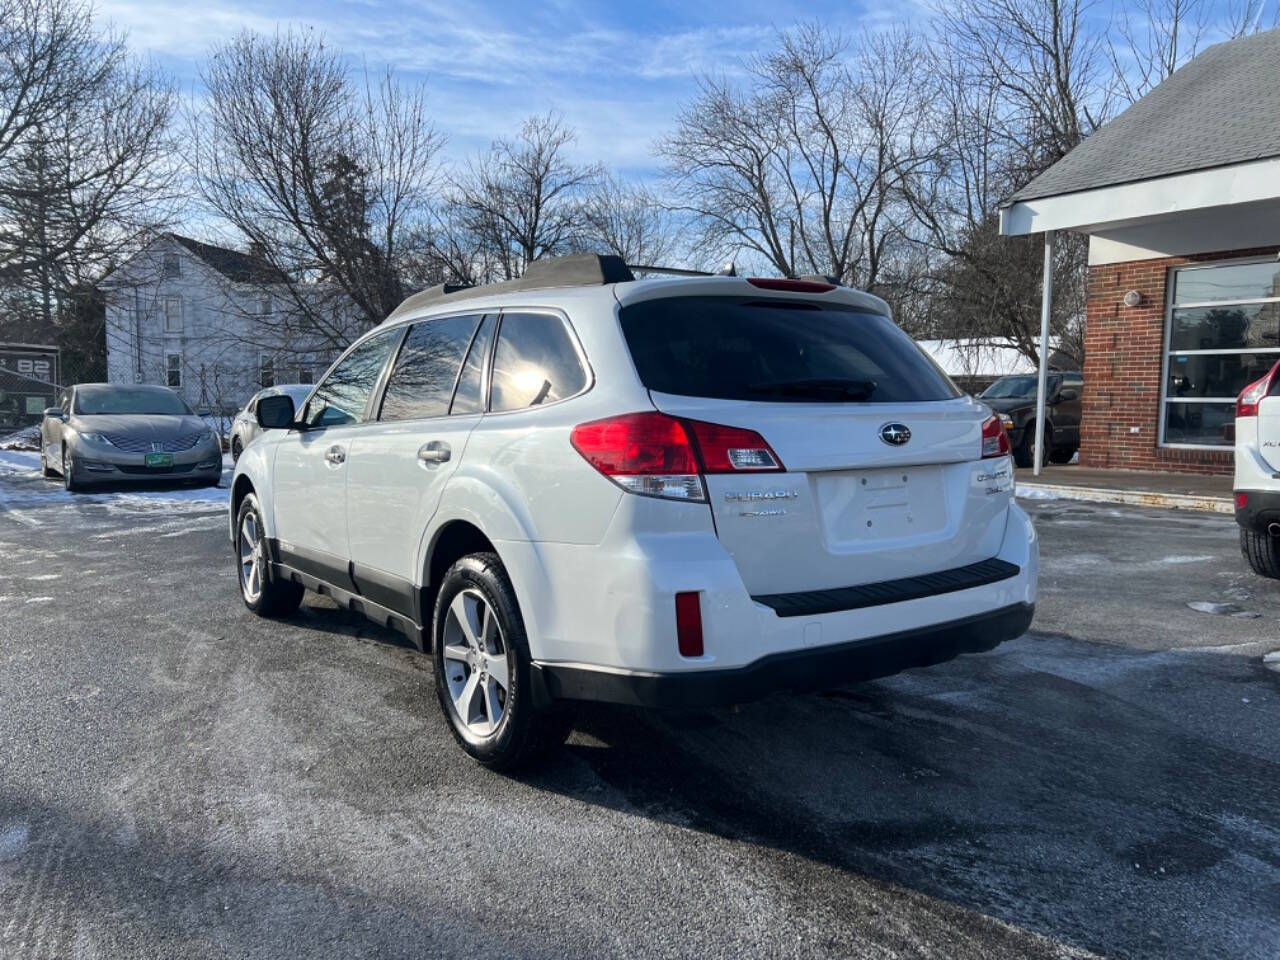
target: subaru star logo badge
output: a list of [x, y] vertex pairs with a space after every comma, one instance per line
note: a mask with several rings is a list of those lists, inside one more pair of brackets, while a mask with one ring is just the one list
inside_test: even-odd
[[879, 437], [884, 443], [895, 446], [905, 445], [911, 438], [911, 431], [905, 424], [894, 422], [883, 424], [879, 431]]

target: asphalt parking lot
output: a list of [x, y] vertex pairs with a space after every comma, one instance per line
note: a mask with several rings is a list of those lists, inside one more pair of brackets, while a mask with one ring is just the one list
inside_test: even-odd
[[585, 712], [568, 745], [537, 771], [509, 777], [481, 770], [456, 749], [435, 705], [428, 660], [388, 634], [313, 597], [291, 623], [256, 621], [239, 603], [223, 515], [214, 503], [65, 495], [30, 474], [7, 472], [0, 487], [0, 957], [532, 956], [869, 957], [1276, 957], [1280, 942], [1280, 677], [1262, 658], [1280, 647], [1280, 588], [1246, 572], [1229, 517], [1055, 502], [1031, 503], [1043, 542], [1042, 596], [1033, 632], [990, 653], [819, 696], [773, 698], [735, 710], [661, 715], [598, 708]]

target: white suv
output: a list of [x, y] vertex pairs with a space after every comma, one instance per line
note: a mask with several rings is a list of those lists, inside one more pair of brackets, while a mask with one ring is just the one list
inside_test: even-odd
[[412, 297], [333, 365], [297, 415], [289, 396], [262, 398], [257, 417], [270, 431], [243, 451], [232, 482], [231, 525], [244, 601], [257, 614], [288, 615], [307, 587], [403, 632], [433, 653], [438, 698], [460, 745], [481, 762], [504, 767], [565, 738], [571, 725], [566, 706], [575, 699], [669, 707], [739, 703], [777, 689], [827, 688], [987, 649], [1025, 632], [1033, 616], [1038, 566], [1037, 534], [1015, 501], [1006, 432], [986, 407], [959, 392], [891, 320], [885, 303], [874, 296], [823, 281], [715, 276], [637, 280], [618, 258], [583, 256], [535, 263], [520, 280], [474, 288], [437, 287]]
[[1280, 361], [1265, 376], [1245, 387], [1236, 402], [1234, 491], [1235, 515], [1239, 525], [1242, 552], [1254, 571], [1263, 576], [1280, 579]]

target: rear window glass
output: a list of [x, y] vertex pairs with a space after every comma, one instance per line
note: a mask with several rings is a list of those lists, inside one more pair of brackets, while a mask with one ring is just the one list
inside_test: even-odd
[[775, 402], [854, 402], [891, 403], [947, 400], [960, 396], [953, 383], [932, 364], [911, 339], [886, 317], [842, 305], [793, 300], [709, 297], [660, 298], [624, 307], [620, 312], [623, 331], [642, 383], [653, 392], [720, 399]]

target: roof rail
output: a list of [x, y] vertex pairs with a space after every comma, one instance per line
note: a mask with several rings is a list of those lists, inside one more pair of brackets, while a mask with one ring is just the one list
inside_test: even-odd
[[438, 302], [449, 302], [507, 292], [562, 287], [601, 285], [634, 280], [634, 275], [622, 259], [614, 255], [576, 254], [535, 261], [529, 264], [520, 278], [500, 282], [478, 285], [439, 284], [407, 297], [391, 314], [389, 320]]
[[638, 271], [663, 275], [694, 277], [724, 276], [733, 277], [737, 276], [735, 264], [731, 261], [715, 272], [651, 265], [645, 265], [627, 264], [628, 268], [634, 272]]

